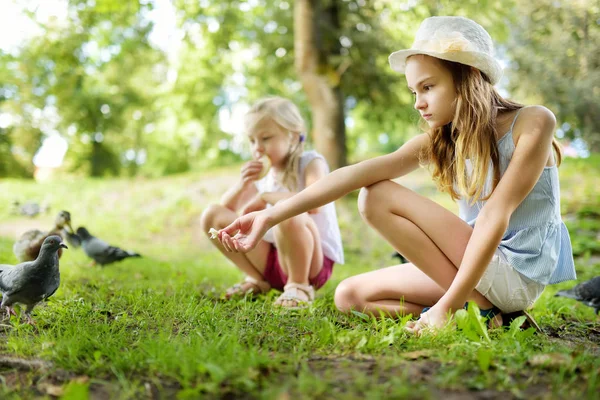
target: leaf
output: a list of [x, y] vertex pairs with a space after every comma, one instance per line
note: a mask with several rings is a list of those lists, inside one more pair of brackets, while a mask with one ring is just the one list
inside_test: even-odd
[[475, 302], [468, 302], [468, 309], [469, 319], [478, 334], [482, 337], [488, 342], [492, 341], [491, 340], [488, 334], [488, 330], [483, 318], [481, 317], [479, 308]]
[[455, 311], [454, 317], [457, 323], [458, 327], [462, 330], [466, 330], [470, 328], [469, 321], [469, 317], [467, 311], [463, 309], [462, 309]]
[[217, 381], [221, 381], [226, 374], [224, 370], [219, 366], [215, 364], [211, 363], [204, 363], [198, 365], [198, 371], [202, 373], [207, 373], [212, 379]]
[[361, 340], [360, 340], [356, 346], [356, 349], [359, 349], [365, 346], [368, 342], [368, 340], [366, 336], [362, 336]]
[[89, 400], [89, 380], [75, 379], [68, 384], [64, 390], [64, 394], [62, 400]]
[[469, 315], [467, 310], [461, 309], [456, 311], [454, 317], [457, 323], [458, 328], [462, 331], [469, 340], [475, 342], [480, 342], [480, 337], [472, 323]]
[[395, 335], [393, 329], [389, 334], [385, 336], [381, 339], [380, 344], [384, 344], [391, 345], [394, 343]]
[[520, 328], [526, 320], [528, 318], [525, 316], [521, 316], [517, 318], [516, 318], [512, 321], [510, 325], [509, 332], [510, 337], [515, 337], [520, 330]]
[[350, 311], [355, 315], [366, 321], [370, 320], [369, 319], [369, 316], [367, 314], [354, 310]]
[[478, 364], [481, 370], [485, 373], [487, 373], [491, 364], [492, 353], [491, 350], [483, 347], [480, 347], [477, 352], [477, 358]]

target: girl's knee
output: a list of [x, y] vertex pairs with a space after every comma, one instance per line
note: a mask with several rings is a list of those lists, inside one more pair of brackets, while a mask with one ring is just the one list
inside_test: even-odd
[[390, 191], [394, 185], [401, 186], [389, 180], [384, 180], [369, 186], [361, 188], [358, 198], [358, 209], [361, 215], [366, 219], [367, 219], [377, 212], [384, 209], [382, 206], [385, 201], [389, 200]]
[[337, 309], [341, 312], [348, 313], [354, 310], [362, 311], [364, 307], [364, 301], [360, 297], [356, 280], [352, 278], [348, 278], [341, 282], [336, 288], [334, 296], [334, 302]]
[[302, 227], [306, 225], [307, 221], [307, 217], [304, 213], [299, 215], [295, 216], [281, 222], [275, 226], [275, 232], [283, 233], [290, 232], [297, 232]]
[[224, 212], [225, 207], [219, 204], [211, 204], [202, 212], [200, 222], [202, 229], [208, 232], [208, 229], [213, 228], [211, 227], [218, 228], [214, 226], [216, 218], [220, 215], [220, 214]]

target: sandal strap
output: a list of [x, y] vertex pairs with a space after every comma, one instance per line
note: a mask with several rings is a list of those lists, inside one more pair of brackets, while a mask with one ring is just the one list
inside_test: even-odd
[[270, 291], [271, 290], [271, 286], [269, 282], [264, 280], [258, 280], [249, 276], [245, 276], [247, 277], [243, 281], [254, 285], [259, 289], [261, 293], [266, 293]]
[[[295, 294], [298, 289], [304, 292], [308, 298], [308, 301], [313, 301], [315, 297], [315, 292], [313, 286], [309, 284], [305, 284], [295, 283], [292, 282], [285, 285], [284, 288], [284, 292], [282, 296], [294, 289], [294, 296], [289, 300], [299, 300]], [[288, 296], [292, 294], [290, 293]]]

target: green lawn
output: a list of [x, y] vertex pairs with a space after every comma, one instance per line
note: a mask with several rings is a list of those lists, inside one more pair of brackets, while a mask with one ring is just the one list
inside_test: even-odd
[[[490, 330], [489, 340], [474, 329], [449, 328], [433, 336], [414, 337], [403, 331], [404, 321], [370, 319], [360, 315], [342, 315], [335, 310], [332, 298], [335, 287], [344, 277], [390, 265], [392, 249], [358, 218], [355, 193], [337, 203], [348, 264], [335, 267], [333, 278], [320, 292], [312, 308], [297, 312], [279, 311], [271, 307], [276, 292], [256, 300], [223, 301], [219, 298], [224, 288], [242, 278], [240, 273], [215, 251], [200, 230], [198, 220], [204, 206], [215, 201], [234, 179], [237, 166], [226, 169], [153, 180], [85, 180], [65, 179], [45, 184], [13, 180], [0, 180], [0, 263], [15, 263], [11, 248], [16, 234], [31, 227], [50, 228], [55, 214], [62, 208], [71, 212], [75, 226], [85, 225], [91, 233], [119, 246], [137, 251], [145, 256], [102, 268], [92, 267], [81, 249], [66, 250], [61, 261], [62, 285], [54, 296], [34, 310], [35, 327], [19, 322], [17, 318], [1, 321], [0, 398], [39, 398], [63, 395], [67, 398], [343, 398], [433, 398], [458, 395], [467, 398], [597, 398], [600, 391], [600, 320], [591, 309], [568, 299], [552, 297], [557, 290], [574, 285], [574, 281], [548, 287], [532, 313], [546, 332]], [[600, 188], [596, 184], [600, 176], [600, 158], [584, 160], [567, 159], [560, 170], [563, 195], [563, 212], [572, 236], [580, 281], [600, 274]], [[50, 202], [51, 212], [32, 219], [10, 214], [10, 205], [14, 199]], [[401, 181], [453, 209], [448, 197], [438, 196], [422, 171]]]

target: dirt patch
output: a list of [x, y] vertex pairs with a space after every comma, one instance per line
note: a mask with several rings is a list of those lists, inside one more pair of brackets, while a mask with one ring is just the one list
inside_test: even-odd
[[[86, 394], [89, 396], [73, 396], [79, 398], [88, 398], [92, 400], [107, 400], [119, 398], [120, 390], [118, 382], [111, 377], [96, 377], [92, 378], [57, 368], [51, 363], [47, 361], [34, 359], [23, 359], [5, 356], [0, 356], [0, 378], [4, 387], [13, 393], [17, 393], [24, 398], [57, 398], [69, 393], [73, 395], [73, 391]], [[178, 383], [165, 380], [146, 381], [141, 377], [139, 378], [144, 388], [144, 398], [153, 399], [175, 398], [181, 387]]]
[[[449, 366], [428, 358], [427, 354], [417, 357], [412, 357], [418, 352], [412, 352], [403, 357], [393, 357], [362, 355], [314, 355], [298, 367], [296, 377], [301, 370], [307, 370], [330, 384], [328, 393], [333, 396], [361, 397], [361, 392], [367, 398], [370, 389], [378, 385], [388, 384], [391, 380], [401, 378], [403, 387], [409, 385], [426, 389], [431, 398], [442, 398], [446, 400], [541, 398], [551, 398], [553, 394], [552, 389], [552, 375], [547, 371], [538, 369], [518, 370], [510, 373], [509, 378], [513, 387], [512, 391], [483, 388], [469, 388], [466, 383], [475, 376], [477, 372], [470, 372], [463, 375], [464, 388], [454, 386], [446, 388], [439, 384], [439, 375]], [[91, 400], [101, 400], [119, 398], [119, 384], [113, 376], [90, 377], [56, 368], [48, 361], [33, 359], [23, 359], [0, 355], [0, 377], [5, 388], [26, 398], [61, 397], [74, 386], [81, 385]], [[134, 376], [127, 379], [141, 383], [142, 390], [136, 395], [150, 399], [175, 398], [182, 387], [179, 383], [171, 379], [159, 376], [152, 378], [144, 376]], [[241, 393], [225, 381], [221, 385], [220, 395], [207, 395], [206, 398], [256, 398], [251, 393]], [[261, 377], [270, 376], [270, 381], [276, 372], [269, 370], [261, 371]], [[283, 374], [275, 379], [282, 381], [295, 378]], [[357, 388], [352, 385], [358, 380], [362, 380], [364, 385]], [[293, 393], [288, 393], [288, 398], [294, 398]], [[581, 381], [582, 388], [586, 383]]]
[[[475, 389], [467, 387], [461, 388], [442, 388], [436, 381], [443, 367], [442, 363], [424, 358], [402, 360], [397, 358], [390, 360], [368, 356], [318, 356], [308, 359], [308, 366], [311, 372], [335, 384], [334, 392], [341, 395], [357, 395], [357, 393], [350, 393], [348, 384], [354, 381], [358, 375], [368, 376], [371, 384], [384, 384], [394, 378], [402, 377], [405, 384], [425, 386], [431, 398], [442, 398], [446, 400], [496, 399], [539, 398], [553, 397], [551, 378], [545, 371], [521, 371], [511, 374], [511, 381], [525, 388], [521, 391], [513, 390]], [[468, 373], [462, 377], [465, 382], [474, 377], [476, 373]], [[363, 395], [368, 396], [368, 391]]]
[[590, 322], [585, 325], [585, 329], [583, 329], [581, 324], [566, 323], [557, 327], [545, 327], [544, 331], [548, 336], [549, 340], [555, 343], [559, 343], [567, 347], [576, 351], [582, 349], [591, 354], [594, 354], [600, 357], [600, 323]]

